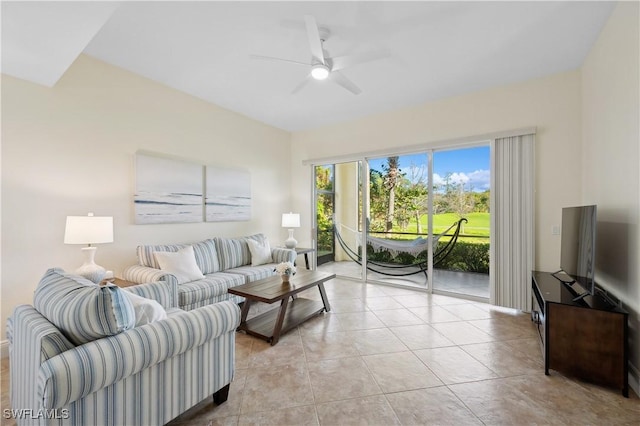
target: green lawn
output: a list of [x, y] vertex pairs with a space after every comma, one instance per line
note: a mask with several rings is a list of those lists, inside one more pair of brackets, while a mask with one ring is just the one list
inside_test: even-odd
[[[467, 236], [487, 237], [474, 239], [464, 238], [465, 241], [470, 242], [474, 241], [481, 242], [488, 242], [488, 238], [490, 234], [490, 213], [470, 213], [465, 216], [468, 222], [464, 224], [460, 234]], [[458, 215], [454, 213], [445, 213], [441, 214], [437, 214], [433, 216], [434, 234], [438, 234], [443, 232], [450, 226], [459, 219]], [[403, 232], [415, 233], [418, 229], [414, 221]], [[424, 234], [427, 230], [427, 215], [423, 215], [421, 218], [422, 230]], [[413, 239], [415, 236], [394, 236], [400, 238]], [[393, 230], [401, 231], [397, 227]]]

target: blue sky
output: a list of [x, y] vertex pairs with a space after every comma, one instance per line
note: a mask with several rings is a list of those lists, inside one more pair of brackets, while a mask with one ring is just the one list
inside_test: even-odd
[[[455, 183], [464, 183], [466, 187], [470, 187], [475, 191], [483, 191], [490, 188], [490, 146], [477, 147], [444, 151], [438, 151], [434, 153], [434, 183], [442, 184], [446, 175], [451, 172], [451, 181]], [[426, 181], [427, 176], [425, 172], [427, 160], [426, 154], [400, 155], [400, 167], [409, 179], [412, 173], [423, 176]], [[370, 160], [370, 168], [382, 171], [382, 165], [386, 163], [386, 157]], [[415, 167], [411, 167], [412, 163]]]

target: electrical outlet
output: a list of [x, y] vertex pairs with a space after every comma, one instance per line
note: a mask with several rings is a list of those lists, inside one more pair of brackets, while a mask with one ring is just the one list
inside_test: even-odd
[[552, 235], [560, 235], [560, 226], [556, 225], [553, 225], [552, 228]]

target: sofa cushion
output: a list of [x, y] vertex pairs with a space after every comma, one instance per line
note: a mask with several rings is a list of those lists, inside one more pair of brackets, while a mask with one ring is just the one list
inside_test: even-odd
[[250, 238], [246, 240], [248, 244], [249, 250], [251, 254], [251, 266], [257, 266], [273, 262], [271, 252], [271, 248], [269, 243], [266, 238], [262, 241], [258, 241]]
[[220, 272], [206, 275], [204, 279], [182, 284], [178, 288], [179, 307], [182, 307], [203, 301], [212, 299], [218, 296], [226, 294], [228, 288], [244, 284], [246, 279], [240, 275]]
[[264, 265], [256, 266], [243, 266], [225, 271], [231, 274], [237, 274], [241, 275], [245, 278], [245, 282], [250, 282], [270, 277], [276, 274], [274, 270], [276, 265], [272, 263]]
[[[213, 273], [221, 270], [216, 250], [216, 246], [213, 240], [209, 239], [203, 241], [191, 244], [194, 250], [196, 262], [203, 274]], [[154, 255], [155, 252], [175, 252], [188, 246], [188, 244], [175, 244], [173, 245], [142, 245], [137, 247], [138, 262], [141, 266], [145, 266], [157, 269], [161, 269]]]
[[114, 335], [134, 327], [135, 323], [135, 315], [134, 308], [122, 289], [114, 285], [99, 286], [79, 276], [66, 273], [61, 269], [55, 268], [47, 271], [36, 288], [34, 298], [34, 307], [50, 322], [56, 326], [73, 344], [80, 345], [101, 338]]
[[180, 284], [205, 278], [196, 262], [195, 254], [192, 246], [188, 246], [175, 252], [155, 252], [154, 254], [161, 270], [169, 273], [175, 276], [178, 284]]

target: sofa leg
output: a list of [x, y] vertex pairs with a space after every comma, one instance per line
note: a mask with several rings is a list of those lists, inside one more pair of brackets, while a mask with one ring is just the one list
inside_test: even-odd
[[213, 400], [215, 404], [219, 405], [227, 401], [230, 387], [230, 384], [228, 384], [213, 394]]

